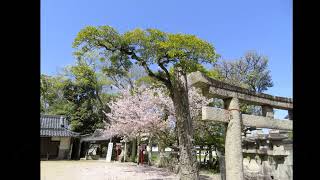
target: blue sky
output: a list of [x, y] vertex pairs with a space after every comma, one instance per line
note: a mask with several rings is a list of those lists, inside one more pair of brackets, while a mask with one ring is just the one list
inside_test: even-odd
[[[235, 0], [196, 0], [163, 0], [159, 1], [143, 0], [119, 0], [115, 1], [107, 0], [41, 0], [41, 73], [52, 75], [56, 74], [64, 66], [73, 64], [75, 60], [72, 55], [72, 43], [78, 32], [87, 25], [109, 25], [122, 32], [136, 28], [157, 28], [164, 31], [174, 33], [184, 33], [193, 34], [213, 44], [217, 51], [222, 57], [222, 59], [233, 60], [242, 56], [249, 50], [255, 50], [269, 58], [269, 66], [274, 83], [274, 87], [270, 88], [266, 93], [278, 96], [292, 97], [292, 0], [243, 0], [239, 1]], [[283, 111], [276, 111], [276, 117], [283, 118], [287, 113]]]

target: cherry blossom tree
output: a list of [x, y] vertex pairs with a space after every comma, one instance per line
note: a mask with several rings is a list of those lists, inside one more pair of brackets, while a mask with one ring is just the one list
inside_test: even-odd
[[[149, 89], [145, 89], [140, 87], [132, 91], [125, 89], [120, 92], [120, 96], [114, 101], [109, 104], [111, 108], [111, 112], [106, 114], [111, 121], [111, 123], [105, 132], [109, 135], [120, 135], [130, 137], [134, 137], [141, 133], [147, 133], [155, 129], [161, 130], [165, 128], [165, 121], [163, 121], [165, 114], [164, 105], [160, 102], [163, 102], [162, 96], [158, 90]], [[155, 95], [156, 92], [160, 95]]]
[[[138, 138], [141, 133], [149, 133], [149, 138], [154, 137], [158, 140], [160, 155], [159, 163], [161, 167], [164, 155], [164, 148], [174, 139], [169, 140], [166, 138], [170, 138], [169, 133], [174, 133], [176, 121], [176, 115], [172, 99], [167, 95], [166, 89], [157, 87], [156, 89], [151, 87], [147, 88], [140, 87], [133, 90], [126, 89], [121, 91], [120, 96], [114, 101], [108, 104], [111, 108], [111, 113], [106, 114], [112, 123], [106, 127], [105, 133], [109, 136], [124, 136], [131, 139]], [[209, 104], [212, 100], [205, 97], [195, 88], [191, 88], [188, 92], [190, 104], [189, 103], [191, 116], [194, 121], [201, 119], [201, 107]], [[193, 125], [197, 126], [198, 122]]]
[[[167, 110], [165, 110], [166, 106], [163, 104], [168, 104], [168, 102], [164, 102], [169, 98], [164, 98], [164, 94], [162, 93], [160, 89], [154, 89], [139, 87], [133, 89], [125, 89], [120, 92], [120, 95], [114, 102], [108, 103], [111, 108], [111, 113], [106, 114], [110, 120], [111, 123], [107, 125], [105, 133], [108, 136], [116, 136], [114, 135], [123, 136], [132, 140], [132, 161], [136, 160], [135, 159], [136, 149], [136, 143], [140, 144], [140, 136], [143, 134], [148, 134], [150, 140], [153, 135], [159, 134], [153, 132], [164, 132], [168, 131], [167, 121], [165, 121], [167, 115], [166, 114]], [[171, 107], [172, 105], [167, 106]]]
[[[176, 34], [163, 32], [157, 29], [135, 29], [124, 33], [120, 33], [115, 29], [109, 26], [87, 26], [80, 31], [74, 41], [73, 46], [76, 50], [75, 55], [80, 56], [88, 52], [98, 51], [102, 61], [109, 62], [111, 66], [107, 67], [109, 73], [115, 73], [121, 76], [125, 75], [129, 68], [134, 64], [143, 67], [148, 76], [164, 85], [169, 92], [169, 96], [173, 100], [176, 113], [176, 125], [178, 133], [180, 154], [180, 160], [179, 164], [180, 168], [179, 174], [181, 179], [199, 179], [199, 170], [196, 164], [196, 160], [193, 156], [193, 143], [192, 145], [193, 133], [192, 120], [190, 114], [188, 98], [187, 81], [186, 74], [192, 72], [199, 70], [199, 66], [206, 64], [213, 65], [219, 57], [213, 45], [193, 35], [178, 33]], [[168, 69], [173, 67], [173, 73], [171, 74]], [[159, 67], [157, 70], [154, 66]]]

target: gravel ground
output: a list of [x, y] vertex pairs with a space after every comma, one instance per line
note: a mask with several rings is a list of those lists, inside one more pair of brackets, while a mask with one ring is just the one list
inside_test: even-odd
[[[85, 160], [81, 161], [41, 161], [41, 180], [100, 180], [177, 180], [178, 176], [162, 168], [158, 168], [151, 166], [138, 166], [133, 163], [118, 163], [120, 162], [106, 163], [105, 161], [97, 160]], [[212, 175], [200, 173], [201, 179], [206, 180], [220, 180], [219, 175]]]

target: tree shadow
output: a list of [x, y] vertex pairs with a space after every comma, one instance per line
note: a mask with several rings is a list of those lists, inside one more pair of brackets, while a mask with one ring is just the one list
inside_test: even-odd
[[209, 176], [205, 175], [200, 175], [200, 180], [210, 180], [213, 179]]
[[[173, 173], [168, 170], [161, 168], [159, 168], [151, 166], [142, 166], [144, 167], [139, 168], [141, 167], [137, 167], [138, 171], [144, 173], [151, 173], [165, 177], [174, 175], [174, 173]], [[153, 179], [151, 180], [155, 180], [157, 179]]]

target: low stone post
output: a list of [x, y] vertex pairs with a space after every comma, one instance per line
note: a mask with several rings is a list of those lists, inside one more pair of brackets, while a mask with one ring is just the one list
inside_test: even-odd
[[241, 137], [242, 129], [242, 125], [240, 111], [239, 102], [238, 98], [233, 97], [235, 98], [225, 100], [225, 106], [230, 112], [231, 118], [228, 124], [226, 135], [225, 144], [225, 154], [226, 176], [226, 180], [242, 180], [244, 179], [243, 172], [243, 165], [242, 144]]
[[268, 105], [264, 105], [260, 107], [262, 107], [262, 115], [266, 117], [273, 118], [274, 118], [274, 112], [272, 107]]
[[136, 157], [137, 153], [137, 137], [136, 137], [135, 138], [134, 137], [132, 141], [131, 145], [132, 143], [131, 154], [131, 162], [135, 162]]
[[113, 149], [113, 142], [112, 144], [111, 139], [108, 145], [107, 153], [106, 158], [106, 162], [111, 162], [112, 153]]
[[126, 162], [127, 154], [127, 142], [125, 139], [124, 144], [125, 142], [124, 147], [124, 162]]

